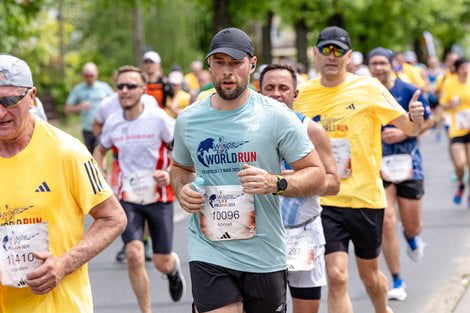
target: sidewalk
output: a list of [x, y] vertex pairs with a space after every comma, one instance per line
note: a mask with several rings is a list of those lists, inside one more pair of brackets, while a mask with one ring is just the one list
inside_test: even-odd
[[470, 281], [468, 277], [465, 282], [466, 284], [466, 289], [464, 293], [459, 301], [453, 311], [453, 313], [466, 313], [470, 312]]

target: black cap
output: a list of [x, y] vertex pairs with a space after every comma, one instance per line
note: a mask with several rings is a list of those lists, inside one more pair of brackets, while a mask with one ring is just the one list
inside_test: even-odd
[[377, 47], [370, 51], [368, 55], [368, 63], [372, 57], [377, 55], [386, 57], [389, 61], [391, 65], [392, 64], [393, 58], [393, 54], [392, 50], [380, 47]]
[[339, 27], [335, 26], [331, 26], [326, 28], [322, 30], [318, 38], [316, 46], [318, 47], [322, 47], [326, 45], [331, 44], [335, 45], [343, 49], [347, 50], [351, 50], [351, 44], [349, 34], [343, 29]]
[[254, 57], [254, 48], [251, 40], [247, 34], [241, 30], [236, 28], [227, 28], [218, 32], [212, 39], [209, 52], [206, 57], [207, 58], [212, 55], [216, 53], [222, 53], [226, 54], [230, 56], [234, 59], [239, 60], [244, 58], [246, 54]]

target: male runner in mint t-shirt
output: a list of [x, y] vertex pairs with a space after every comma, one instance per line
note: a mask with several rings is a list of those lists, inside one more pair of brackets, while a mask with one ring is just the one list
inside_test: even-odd
[[[293, 112], [286, 108], [280, 110], [277, 102], [248, 89], [249, 77], [255, 68], [256, 60], [250, 38], [239, 29], [229, 28], [218, 32], [212, 40], [208, 60], [216, 94], [192, 105], [179, 114], [175, 128], [174, 163], [170, 173], [172, 184], [183, 209], [193, 214], [188, 229], [191, 280], [195, 309], [199, 312], [286, 312], [286, 267], [285, 236], [280, 211], [278, 195], [291, 196], [303, 196], [323, 193], [325, 186], [325, 174], [322, 164], [303, 127]], [[203, 195], [192, 190], [190, 184], [197, 176], [204, 177]], [[283, 158], [294, 167], [295, 173], [282, 177], [280, 165]]]

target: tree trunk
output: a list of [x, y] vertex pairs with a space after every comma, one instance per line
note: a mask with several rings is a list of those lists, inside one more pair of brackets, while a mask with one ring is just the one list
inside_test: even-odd
[[214, 34], [223, 29], [229, 26], [230, 26], [230, 19], [229, 8], [230, 0], [213, 0], [213, 8], [214, 12], [213, 19], [213, 28]]
[[266, 17], [265, 24], [263, 24], [262, 29], [262, 47], [261, 59], [259, 63], [260, 64], [268, 64], [272, 63], [272, 45], [271, 36], [272, 22], [274, 15], [273, 11], [268, 11], [266, 15]]
[[307, 70], [309, 67], [307, 55], [307, 38], [308, 28], [306, 24], [305, 20], [300, 20], [295, 23], [296, 37], [297, 60], [298, 62], [302, 63], [305, 67]]
[[143, 52], [144, 48], [144, 35], [143, 18], [141, 10], [141, 4], [140, 0], [134, 0], [133, 21], [133, 45], [135, 64], [139, 66]]
[[59, 63], [61, 78], [64, 82], [66, 78], [65, 61], [65, 54], [64, 33], [64, 26], [63, 5], [63, 1], [65, 0], [59, 0], [58, 7], [58, 13], [57, 17], [59, 30]]

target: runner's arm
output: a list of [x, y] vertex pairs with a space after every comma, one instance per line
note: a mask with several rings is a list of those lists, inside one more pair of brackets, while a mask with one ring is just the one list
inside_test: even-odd
[[110, 149], [104, 148], [102, 144], [98, 144], [93, 153], [93, 156], [97, 162], [98, 165], [105, 178], [106, 176], [106, 155], [109, 150]]
[[418, 99], [420, 94], [420, 90], [417, 90], [410, 101], [408, 106], [409, 110], [408, 114], [403, 114], [389, 123], [404, 131], [405, 135], [412, 136], [419, 136], [420, 132], [423, 125], [424, 115], [424, 108], [422, 103]]
[[30, 286], [33, 293], [38, 294], [44, 294], [50, 291], [60, 283], [65, 276], [72, 273], [111, 244], [116, 237], [124, 231], [127, 221], [124, 211], [115, 197], [111, 196], [106, 200], [92, 208], [89, 213], [93, 217], [94, 221], [89, 228], [82, 239], [70, 250], [61, 256], [54, 256], [47, 252], [34, 253], [36, 258], [45, 261], [42, 265], [32, 272], [28, 273], [26, 283]]
[[196, 213], [200, 212], [204, 199], [203, 194], [199, 193], [195, 191], [190, 188], [190, 184], [195, 180], [194, 168], [189, 166], [185, 166], [178, 163], [173, 160], [172, 165], [170, 171], [170, 179], [171, 185], [173, 189], [181, 207], [188, 213]]
[[[320, 195], [324, 193], [326, 189], [325, 178], [325, 171], [317, 152], [313, 149], [309, 154], [297, 161], [290, 163], [294, 171], [290, 174], [284, 176], [288, 183], [287, 190], [281, 195], [289, 197], [301, 197], [313, 195]], [[249, 194], [269, 194], [277, 192], [277, 175], [270, 173], [263, 169], [246, 164], [244, 164], [243, 169], [238, 174], [241, 183], [243, 187], [243, 191]]]

